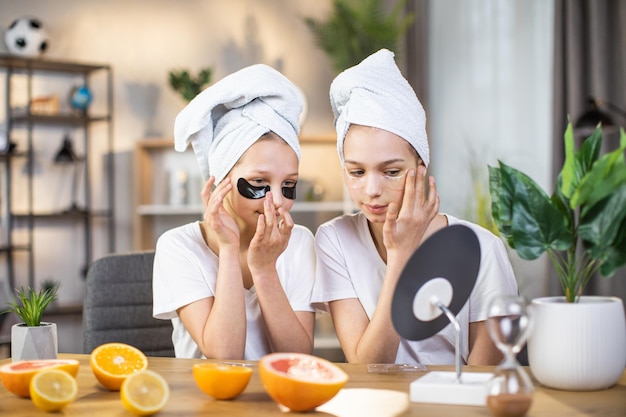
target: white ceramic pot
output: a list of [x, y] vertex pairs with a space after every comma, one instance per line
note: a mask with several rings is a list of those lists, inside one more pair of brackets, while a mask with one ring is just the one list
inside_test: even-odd
[[48, 359], [57, 359], [58, 349], [57, 329], [56, 323], [42, 322], [40, 326], [32, 327], [28, 327], [23, 323], [19, 323], [12, 326], [11, 331], [11, 352], [12, 362], [23, 360]]
[[531, 307], [533, 326], [527, 345], [530, 368], [536, 379], [542, 384], [548, 387], [565, 390], [586, 391], [606, 389], [616, 384], [624, 371], [626, 364], [626, 323], [623, 301], [618, 297], [581, 296], [578, 303], [567, 303], [564, 297], [545, 297], [532, 300]]

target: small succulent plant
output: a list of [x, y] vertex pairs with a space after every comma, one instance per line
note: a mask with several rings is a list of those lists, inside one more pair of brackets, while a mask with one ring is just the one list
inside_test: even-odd
[[24, 289], [23, 287], [16, 291], [17, 297], [10, 303], [8, 308], [2, 313], [15, 313], [28, 327], [36, 327], [41, 325], [41, 320], [46, 309], [57, 297], [57, 293], [59, 285], [58, 283], [45, 289], [41, 289], [37, 292], [31, 288]]

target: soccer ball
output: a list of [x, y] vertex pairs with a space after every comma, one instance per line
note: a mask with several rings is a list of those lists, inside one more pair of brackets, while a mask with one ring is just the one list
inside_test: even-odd
[[13, 54], [31, 57], [35, 57], [44, 53], [48, 47], [48, 35], [40, 20], [36, 18], [28, 16], [23, 16], [13, 21], [5, 33], [5, 42], [8, 49]]

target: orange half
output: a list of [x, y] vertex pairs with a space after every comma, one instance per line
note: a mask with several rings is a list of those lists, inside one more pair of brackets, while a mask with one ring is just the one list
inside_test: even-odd
[[194, 379], [197, 385], [203, 392], [216, 399], [221, 400], [228, 400], [234, 398], [243, 392], [249, 383], [252, 373], [252, 369], [248, 366], [216, 363], [198, 363], [193, 365], [192, 370]]
[[68, 372], [71, 376], [76, 377], [80, 365], [78, 360], [70, 359], [49, 359], [45, 360], [29, 360], [21, 361], [5, 364], [0, 367], [0, 378], [5, 388], [10, 392], [21, 397], [30, 398], [30, 383], [32, 378], [39, 372], [45, 369], [59, 369]]
[[148, 368], [148, 360], [142, 351], [130, 345], [122, 343], [108, 343], [99, 346], [94, 349], [90, 355], [90, 366], [96, 378], [103, 386], [112, 391], [119, 391], [123, 382], [128, 376]]
[[273, 353], [263, 357], [259, 362], [259, 372], [261, 380], [268, 394], [278, 403], [294, 411], [309, 411], [325, 403], [334, 397], [348, 381], [348, 375], [336, 365], [327, 360], [311, 355], [296, 353]]

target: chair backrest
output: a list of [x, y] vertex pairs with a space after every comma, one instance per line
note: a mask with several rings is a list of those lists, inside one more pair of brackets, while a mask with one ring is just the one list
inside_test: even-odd
[[154, 251], [107, 255], [94, 261], [89, 268], [86, 279], [86, 293], [83, 309], [83, 351], [88, 354], [96, 347], [104, 343], [113, 342], [123, 342], [139, 348], [148, 356], [174, 356], [171, 321], [152, 318], [153, 295], [152, 282]]

